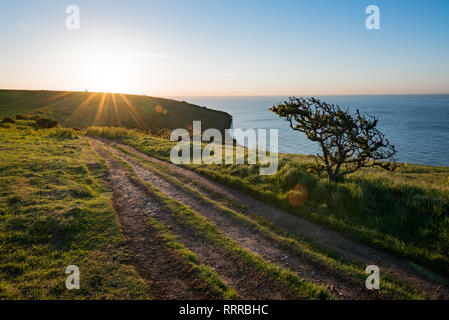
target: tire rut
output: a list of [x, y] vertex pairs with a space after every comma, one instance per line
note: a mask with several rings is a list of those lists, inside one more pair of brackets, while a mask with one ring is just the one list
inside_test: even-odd
[[156, 172], [140, 164], [125, 154], [110, 146], [105, 142], [104, 147], [132, 166], [138, 176], [165, 194], [190, 207], [216, 225], [222, 232], [248, 250], [259, 255], [264, 259], [294, 272], [304, 280], [325, 286], [337, 297], [344, 299], [380, 299], [385, 298], [384, 294], [366, 289], [365, 284], [313, 258], [309, 255], [293, 248], [264, 232], [254, 228], [233, 217], [216, 206], [197, 197], [180, 187], [167, 180]]
[[[116, 175], [121, 177], [116, 181], [114, 189], [121, 189], [122, 194], [126, 190], [126, 197], [130, 197], [144, 199], [138, 203], [131, 204], [125, 201], [124, 197], [117, 199], [117, 204], [118, 208], [139, 205], [140, 215], [140, 220], [134, 220], [134, 223], [140, 225], [149, 224], [145, 219], [145, 213], [157, 219], [161, 223], [167, 226], [170, 230], [184, 246], [196, 254], [200, 262], [213, 268], [220, 276], [224, 281], [234, 288], [242, 299], [297, 299], [297, 296], [292, 293], [280, 283], [274, 280], [262, 272], [243, 262], [228, 251], [223, 248], [214, 245], [202, 236], [192, 227], [182, 224], [176, 219], [176, 215], [154, 198], [151, 193], [147, 191], [146, 187], [141, 185], [138, 181], [134, 181], [120, 163], [110, 155], [99, 147], [96, 140], [91, 139], [92, 144], [96, 152], [107, 162], [111, 169], [111, 175]], [[159, 281], [160, 273], [152, 277], [155, 283]], [[164, 267], [169, 269], [173, 266], [168, 262]], [[164, 246], [163, 241], [158, 244]], [[137, 252], [140, 256], [143, 252]]]

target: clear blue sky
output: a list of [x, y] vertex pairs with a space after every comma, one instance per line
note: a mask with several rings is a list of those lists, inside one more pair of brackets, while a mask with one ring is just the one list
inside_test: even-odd
[[[449, 1], [362, 0], [266, 1], [225, 0], [99, 1], [1, 0], [0, 8], [0, 88], [91, 90], [143, 93], [161, 96], [214, 95], [356, 94], [427, 93], [449, 93]], [[372, 3], [380, 8], [380, 30], [373, 31], [365, 29], [365, 7]], [[80, 7], [81, 30], [67, 30], [65, 9], [70, 3]]]

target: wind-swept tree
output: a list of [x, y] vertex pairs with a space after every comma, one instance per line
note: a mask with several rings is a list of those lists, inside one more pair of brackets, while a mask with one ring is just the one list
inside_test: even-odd
[[337, 105], [330, 104], [315, 98], [292, 97], [287, 101], [269, 109], [287, 120], [293, 130], [305, 133], [308, 139], [319, 143], [323, 154], [318, 154], [317, 164], [312, 168], [319, 171], [326, 171], [330, 181], [343, 181], [345, 176], [358, 170], [363, 167], [379, 166], [387, 170], [392, 171], [398, 167], [393, 157], [396, 152], [395, 148], [377, 127], [378, 119], [368, 115], [363, 115], [358, 110], [352, 115], [348, 109], [344, 110]]

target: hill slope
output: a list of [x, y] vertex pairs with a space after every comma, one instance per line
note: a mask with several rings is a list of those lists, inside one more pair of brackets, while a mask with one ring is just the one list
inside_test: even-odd
[[173, 129], [185, 127], [194, 120], [202, 120], [202, 130], [209, 128], [216, 128], [222, 131], [230, 126], [231, 116], [225, 112], [217, 111], [184, 102], [167, 99], [145, 96], [122, 94], [58, 91], [0, 90], [0, 117], [13, 117], [18, 114], [25, 114], [38, 113], [59, 121], [63, 126], [83, 128], [91, 126], [108, 126], [147, 129], [155, 131], [165, 128]]

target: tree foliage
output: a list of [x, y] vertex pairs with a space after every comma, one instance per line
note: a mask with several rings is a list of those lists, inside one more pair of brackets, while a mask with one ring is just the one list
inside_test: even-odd
[[345, 176], [358, 170], [363, 167], [378, 166], [391, 171], [399, 167], [393, 157], [396, 152], [395, 148], [377, 127], [378, 121], [376, 117], [363, 114], [358, 110], [353, 114], [337, 105], [330, 104], [315, 98], [292, 97], [287, 101], [269, 109], [287, 120], [293, 130], [304, 132], [309, 140], [319, 143], [322, 153], [317, 155], [319, 159], [313, 169], [327, 172], [330, 181], [342, 181]]

